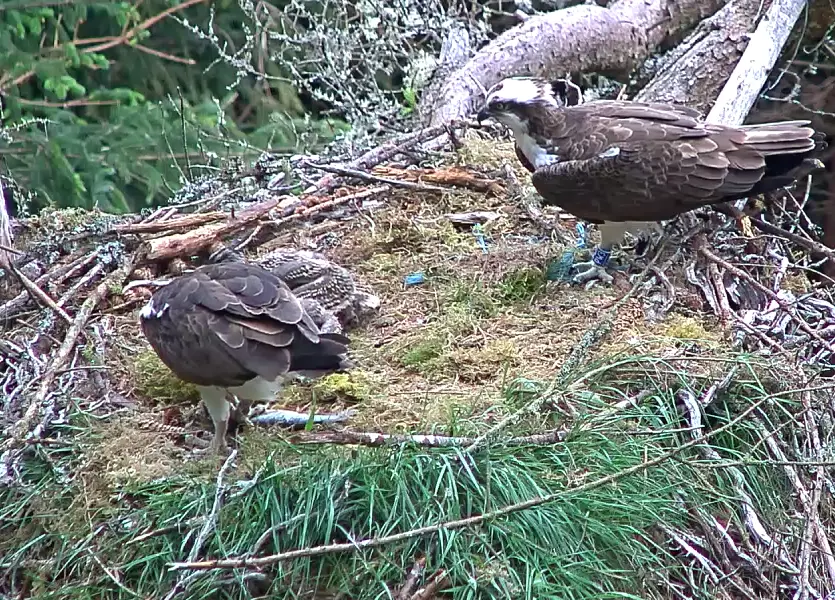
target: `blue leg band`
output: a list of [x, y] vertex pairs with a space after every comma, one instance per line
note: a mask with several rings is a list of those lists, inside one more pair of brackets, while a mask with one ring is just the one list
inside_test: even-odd
[[595, 250], [592, 259], [593, 263], [601, 267], [605, 267], [608, 263], [611, 254], [611, 250], [598, 246]]

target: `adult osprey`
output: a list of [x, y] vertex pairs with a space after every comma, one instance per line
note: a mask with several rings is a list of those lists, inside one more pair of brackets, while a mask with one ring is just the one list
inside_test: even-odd
[[621, 242], [625, 232], [641, 233], [663, 221], [699, 207], [735, 200], [784, 187], [821, 164], [809, 156], [822, 146], [808, 121], [789, 121], [734, 127], [704, 123], [698, 110], [678, 105], [609, 100], [600, 100], [584, 103], [579, 88], [565, 80], [548, 81], [537, 78], [513, 77], [504, 80], [488, 91], [485, 108], [477, 114], [479, 121], [491, 117], [509, 127], [515, 139], [517, 157], [532, 174], [532, 183], [547, 204], [555, 204], [580, 218], [598, 225], [602, 238], [591, 262], [575, 265], [586, 269], [573, 278], [577, 283], [597, 278], [611, 282], [611, 276], [605, 270], [613, 245]]
[[250, 263], [228, 262], [203, 266], [174, 279], [154, 293], [139, 315], [142, 331], [160, 358], [179, 378], [196, 385], [214, 423], [215, 431], [210, 450], [216, 453], [226, 449], [225, 437], [230, 412], [227, 391], [243, 401], [271, 400], [279, 390], [284, 377], [292, 373], [319, 374], [351, 367], [346, 357], [348, 338], [338, 333], [323, 334], [298, 299], [283, 281], [267, 270]]

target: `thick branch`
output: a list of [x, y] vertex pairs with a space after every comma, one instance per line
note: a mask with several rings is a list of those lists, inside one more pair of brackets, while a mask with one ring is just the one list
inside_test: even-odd
[[775, 0], [758, 25], [742, 57], [733, 71], [706, 120], [709, 122], [730, 125], [742, 124], [759, 95], [789, 36], [806, 3], [806, 0]]
[[221, 223], [206, 225], [187, 232], [151, 239], [144, 243], [141, 252], [144, 262], [155, 262], [167, 260], [177, 257], [193, 255], [225, 236], [229, 235], [264, 217], [284, 200], [289, 199], [285, 195], [269, 199], [243, 211]]
[[313, 197], [307, 196], [307, 201], [293, 196], [283, 196], [272, 198], [240, 212], [221, 223], [214, 223], [193, 229], [187, 232], [149, 239], [140, 247], [140, 255], [145, 263], [158, 262], [192, 256], [209, 247], [215, 243], [267, 217], [269, 212], [276, 208], [282, 208], [283, 212], [292, 211], [286, 216], [273, 220], [271, 225], [278, 226], [320, 212], [351, 201], [370, 197], [388, 191], [390, 185], [366, 188], [354, 193], [341, 195], [329, 200], [324, 197], [316, 197], [320, 202], [314, 204], [309, 202]]
[[531, 18], [503, 34], [482, 49], [449, 79], [439, 96], [444, 102], [433, 111], [432, 125], [443, 124], [470, 114], [483, 99], [485, 90], [506, 77], [515, 75], [562, 76], [571, 71], [596, 71], [624, 77], [671, 35], [685, 31], [723, 5], [724, 0], [681, 0], [619, 0], [610, 8], [588, 5], [576, 6]]
[[660, 60], [661, 64], [653, 78], [633, 99], [640, 101], [651, 101], [684, 104], [698, 109], [707, 114], [748, 44], [748, 33], [753, 30], [753, 25], [760, 7], [760, 0], [734, 0], [704, 21], [676, 48]]
[[734, 0], [708, 19], [666, 59], [664, 64], [655, 77], [634, 99], [641, 101], [656, 101], [686, 104], [710, 114], [706, 120], [716, 123], [737, 125], [743, 122], [767, 78], [801, 11], [805, 0], [776, 0], [762, 18], [753, 35], [757, 20], [762, 14], [762, 0]]
[[200, 213], [178, 217], [162, 221], [155, 221], [135, 223], [128, 223], [114, 226], [113, 231], [122, 234], [136, 234], [166, 232], [178, 230], [183, 231], [187, 231], [204, 224], [221, 220], [225, 218], [226, 214], [222, 212], [217, 211], [208, 213]]

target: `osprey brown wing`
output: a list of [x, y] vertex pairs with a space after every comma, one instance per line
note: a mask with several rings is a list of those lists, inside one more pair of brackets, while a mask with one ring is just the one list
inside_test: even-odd
[[653, 121], [679, 127], [690, 128], [696, 127], [702, 119], [702, 113], [696, 109], [681, 105], [675, 105], [660, 103], [607, 100], [597, 100], [574, 107], [570, 107], [570, 111], [580, 114], [593, 115], [599, 117], [617, 119], [637, 119], [647, 121]]
[[333, 362], [337, 367], [347, 349], [347, 338], [335, 334], [320, 335], [315, 325], [298, 300], [281, 280], [259, 266], [243, 263], [223, 263], [205, 266], [179, 278], [157, 292], [152, 299], [156, 315], [142, 319], [143, 330], [162, 360], [182, 379], [201, 385], [230, 386], [239, 385], [258, 375], [271, 381], [295, 368], [303, 369], [308, 358], [318, 365]]
[[[704, 137], [709, 134], [698, 127], [701, 112], [688, 107], [662, 104], [599, 100], [576, 106], [567, 107], [559, 111], [543, 110], [534, 105], [517, 107], [530, 124], [529, 131], [543, 147], [552, 148], [561, 160], [584, 160], [596, 156], [615, 143], [643, 140], [647, 141]], [[516, 144], [515, 149], [516, 156], [529, 172], [534, 172], [535, 168]], [[540, 132], [548, 132], [548, 137], [544, 139]]]
[[540, 126], [553, 135], [544, 144], [560, 157], [560, 162], [538, 169], [533, 175], [533, 183], [543, 197], [580, 217], [593, 221], [614, 220], [665, 220], [698, 207], [776, 189], [792, 182], [807, 153], [815, 149], [814, 130], [804, 121], [777, 123], [736, 128], [699, 123], [683, 109], [665, 110], [663, 105], [620, 106], [620, 103], [601, 102], [540, 114]]

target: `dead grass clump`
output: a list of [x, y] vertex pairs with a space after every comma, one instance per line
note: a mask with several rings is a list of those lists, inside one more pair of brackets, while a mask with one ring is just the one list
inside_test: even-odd
[[397, 275], [403, 271], [404, 256], [400, 254], [388, 253], [375, 253], [366, 260], [363, 265], [366, 271], [374, 274], [378, 276], [388, 276]]
[[515, 155], [514, 144], [513, 140], [499, 140], [492, 138], [486, 139], [477, 132], [469, 131], [462, 137], [463, 146], [459, 148], [457, 154], [462, 164], [477, 165], [487, 169], [499, 169], [505, 164], [509, 164], [514, 170], [520, 181], [525, 181], [526, 172]]
[[476, 383], [481, 381], [490, 380], [520, 364], [520, 352], [512, 340], [497, 339], [489, 342], [482, 348], [472, 349], [465, 349], [450, 353], [450, 362], [455, 368], [459, 377], [464, 381]]
[[91, 432], [96, 441], [85, 449], [85, 466], [82, 471], [88, 478], [88, 488], [95, 485], [94, 481], [99, 480], [111, 489], [129, 484], [142, 483], [170, 476], [181, 471], [183, 460], [183, 452], [167, 434], [148, 430], [145, 421], [148, 416], [137, 414], [128, 417], [99, 425]]
[[452, 281], [449, 285], [440, 291], [441, 301], [449, 307], [449, 311], [463, 312], [471, 318], [488, 319], [497, 316], [500, 308], [491, 291], [482, 280], [466, 278]]
[[359, 246], [364, 248], [367, 260], [379, 252], [390, 253], [404, 253], [408, 254], [433, 251], [445, 246], [455, 246], [459, 241], [461, 234], [457, 232], [451, 223], [445, 219], [434, 222], [421, 222], [418, 216], [408, 211], [396, 210], [383, 212], [375, 221], [374, 230], [367, 233], [367, 239], [361, 240]]
[[87, 527], [92, 518], [101, 518], [101, 513], [113, 509], [117, 494], [122, 490], [183, 473], [185, 452], [168, 435], [145, 429], [144, 424], [147, 414], [135, 413], [125, 418], [94, 424], [90, 429], [88, 438], [82, 445], [81, 463], [77, 469], [78, 476], [76, 482], [80, 490], [65, 510], [61, 527], [65, 530], [76, 524], [80, 527]]

